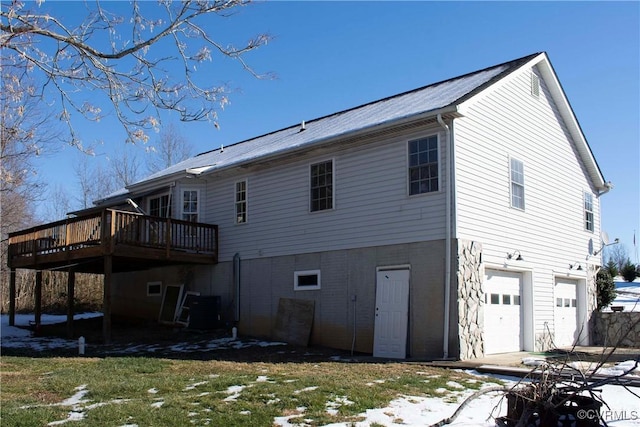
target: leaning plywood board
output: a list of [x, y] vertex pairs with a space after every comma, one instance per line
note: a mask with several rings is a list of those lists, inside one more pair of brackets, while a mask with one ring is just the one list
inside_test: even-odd
[[274, 339], [286, 342], [293, 345], [303, 346], [307, 346], [309, 341], [314, 315], [314, 301], [297, 299], [281, 298], [279, 301], [276, 323], [273, 333]]
[[173, 324], [178, 313], [178, 305], [182, 299], [183, 285], [167, 285], [164, 291], [162, 303], [159, 316], [159, 322]]

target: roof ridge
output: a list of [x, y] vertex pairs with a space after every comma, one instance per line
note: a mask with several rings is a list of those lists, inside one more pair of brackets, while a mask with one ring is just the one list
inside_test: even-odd
[[[478, 87], [449, 104], [453, 104], [482, 90], [487, 86], [504, 77], [505, 73], [511, 73], [523, 63], [525, 63], [544, 52], [536, 52], [519, 58], [490, 66], [433, 83], [375, 100], [336, 112], [308, 120], [304, 122], [308, 124], [343, 114], [371, 105], [383, 102], [440, 85], [445, 83], [464, 78], [496, 68], [511, 65], [510, 69], [506, 70], [494, 77], [484, 84]], [[244, 143], [278, 133], [288, 129], [299, 127], [301, 123], [298, 123], [282, 128], [227, 145], [229, 147]], [[220, 148], [216, 148], [198, 154], [194, 157], [205, 155], [220, 150]]]

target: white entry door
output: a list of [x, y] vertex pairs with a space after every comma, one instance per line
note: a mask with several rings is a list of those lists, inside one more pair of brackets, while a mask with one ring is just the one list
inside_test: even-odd
[[577, 281], [557, 278], [555, 288], [555, 322], [554, 320], [555, 332], [554, 343], [556, 347], [570, 347], [574, 345], [578, 336], [578, 321], [577, 298]]
[[406, 357], [406, 353], [408, 318], [409, 284], [409, 270], [390, 270], [388, 271], [378, 271], [377, 276], [373, 356], [377, 357], [402, 359]]
[[484, 283], [485, 291], [484, 320], [484, 344], [485, 354], [491, 354], [511, 352], [517, 352], [522, 350], [522, 317], [521, 302], [523, 277], [521, 273], [493, 270], [487, 270]]

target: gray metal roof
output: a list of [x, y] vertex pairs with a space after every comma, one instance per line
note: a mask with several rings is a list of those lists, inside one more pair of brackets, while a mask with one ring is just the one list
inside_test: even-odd
[[[389, 124], [423, 114], [436, 111], [459, 104], [539, 55], [538, 53], [420, 88], [305, 122], [306, 129], [301, 133], [301, 123], [270, 133], [218, 149], [200, 154], [149, 176], [129, 186], [130, 190], [148, 183], [178, 174], [184, 174], [188, 171], [199, 174], [239, 165], [265, 157], [284, 153], [375, 126]], [[129, 190], [123, 189], [108, 196], [105, 200], [127, 194]]]
[[237, 164], [264, 156], [301, 147], [314, 142], [335, 137], [375, 125], [391, 122], [419, 114], [437, 110], [459, 103], [483, 87], [517, 68], [537, 55], [535, 54], [503, 64], [407, 92], [323, 117], [305, 122], [306, 130], [300, 133], [300, 123], [287, 128], [225, 147], [222, 151], [218, 149], [198, 155], [145, 178], [143, 181], [152, 180], [159, 177], [181, 171], [209, 166], [208, 171]]

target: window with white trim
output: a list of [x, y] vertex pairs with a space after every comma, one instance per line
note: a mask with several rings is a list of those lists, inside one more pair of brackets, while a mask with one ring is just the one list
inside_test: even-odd
[[592, 194], [588, 192], [584, 192], [584, 224], [585, 230], [593, 232], [594, 230], [594, 218], [593, 203], [593, 199]]
[[310, 212], [333, 209], [333, 160], [323, 162], [310, 165]]
[[510, 171], [511, 193], [511, 206], [515, 208], [525, 210], [525, 198], [524, 169], [524, 165], [522, 161], [512, 158], [510, 160]]
[[241, 224], [247, 222], [247, 180], [243, 180], [235, 183], [235, 204], [236, 224]]
[[294, 272], [294, 290], [317, 290], [321, 288], [321, 279], [320, 270], [310, 270], [306, 271], [298, 271]]
[[438, 191], [439, 187], [438, 140], [438, 136], [434, 135], [429, 137], [408, 141], [408, 147], [409, 169], [409, 194], [412, 195]]
[[148, 202], [148, 211], [150, 216], [154, 216], [158, 217], [167, 218], [171, 216], [170, 195], [166, 194], [150, 198]]
[[199, 206], [199, 190], [193, 190], [183, 190], [182, 195], [182, 214], [181, 216], [182, 220], [193, 222], [198, 222]]
[[155, 282], [147, 282], [147, 296], [153, 297], [162, 295], [162, 283], [161, 281], [157, 281]]

